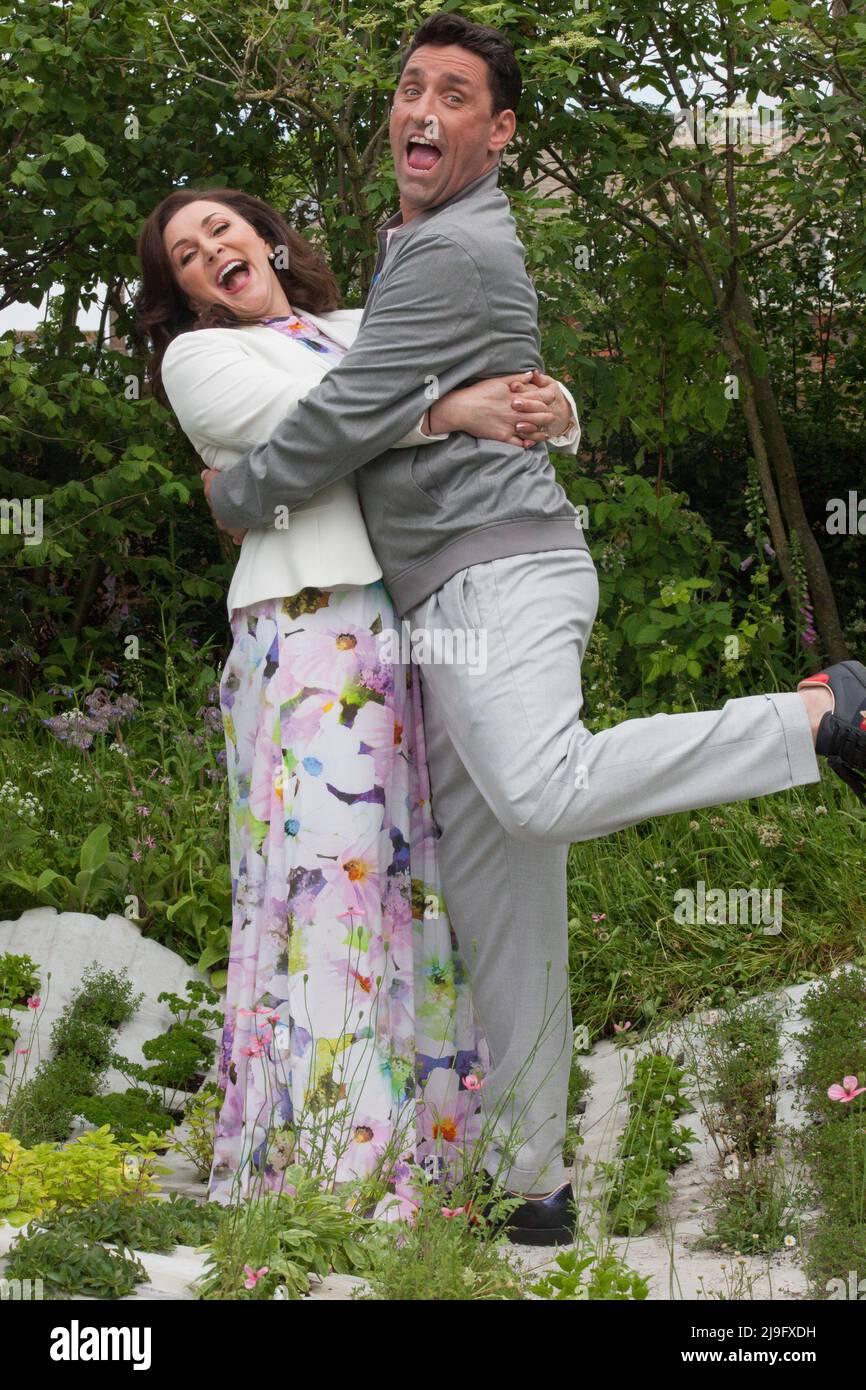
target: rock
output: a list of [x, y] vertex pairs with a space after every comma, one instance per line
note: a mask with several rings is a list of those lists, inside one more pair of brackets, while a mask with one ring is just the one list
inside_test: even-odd
[[[37, 1062], [51, 1056], [50, 1029], [81, 982], [82, 968], [95, 961], [100, 968], [120, 971], [125, 965], [135, 993], [145, 993], [135, 1016], [115, 1033], [115, 1048], [132, 1061], [147, 1064], [141, 1044], [165, 1031], [174, 1019], [165, 1004], [157, 1003], [157, 995], [165, 990], [184, 996], [187, 981], [207, 979], [175, 952], [142, 935], [140, 928], [124, 917], [113, 914], [104, 919], [87, 913], [59, 912], [52, 907], [39, 907], [24, 912], [17, 920], [0, 922], [0, 953], [28, 954], [39, 969], [42, 1006], [26, 1074], [32, 1076]], [[132, 1084], [113, 1068], [105, 1076], [107, 1091], [125, 1091]], [[20, 1045], [25, 1046], [31, 1015], [26, 1011], [16, 1015], [20, 1020]], [[0, 1100], [5, 1096], [9, 1080], [0, 1076]], [[216, 1080], [216, 1058], [207, 1079]], [[88, 1127], [86, 1123], [78, 1127], [78, 1133]], [[211, 1034], [218, 1039], [219, 1029]]]

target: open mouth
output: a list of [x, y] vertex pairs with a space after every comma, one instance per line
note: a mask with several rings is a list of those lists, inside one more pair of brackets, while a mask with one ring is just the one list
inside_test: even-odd
[[407, 163], [410, 168], [416, 171], [425, 172], [433, 168], [443, 155], [440, 149], [434, 142], [422, 136], [410, 136], [407, 143], [406, 152]]
[[250, 281], [251, 273], [249, 265], [246, 261], [236, 258], [226, 263], [221, 269], [217, 277], [217, 286], [230, 294], [235, 294], [241, 291]]

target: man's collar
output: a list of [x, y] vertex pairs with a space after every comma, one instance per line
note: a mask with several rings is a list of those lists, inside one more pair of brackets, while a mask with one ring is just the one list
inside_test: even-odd
[[[419, 213], [405, 226], [411, 227], [477, 191], [498, 184], [500, 165], [498, 160], [491, 168], [461, 188], [448, 199]], [[401, 228], [404, 224], [402, 211], [398, 211], [378, 228], [379, 239], [384, 239], [389, 230]]]

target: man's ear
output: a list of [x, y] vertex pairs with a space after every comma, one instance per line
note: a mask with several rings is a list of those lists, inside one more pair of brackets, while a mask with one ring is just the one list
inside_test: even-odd
[[499, 153], [511, 142], [516, 130], [516, 119], [515, 114], [511, 109], [501, 111], [495, 118], [492, 131], [488, 141], [488, 147], [491, 152]]

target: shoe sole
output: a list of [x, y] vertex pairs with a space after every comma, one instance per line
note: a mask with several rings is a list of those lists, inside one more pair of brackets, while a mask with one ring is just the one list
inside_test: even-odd
[[561, 1227], [548, 1230], [528, 1230], [517, 1228], [508, 1228], [507, 1233], [510, 1243], [533, 1246], [549, 1246], [561, 1244], [575, 1244], [575, 1232], [569, 1228]]

